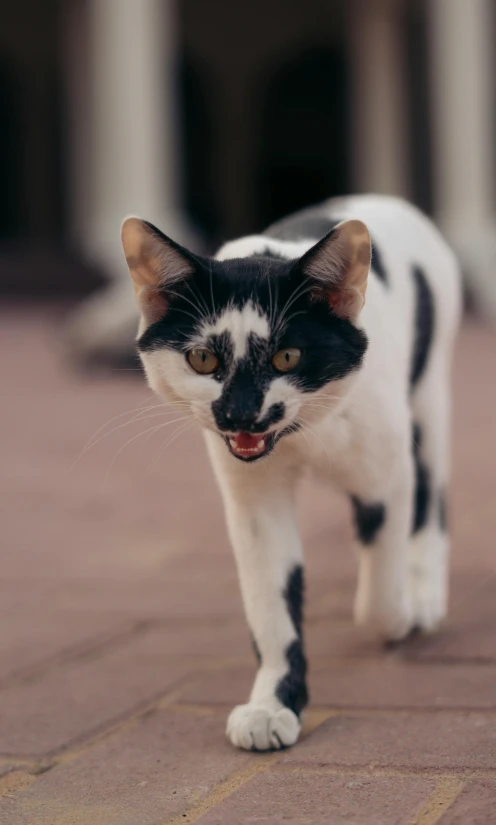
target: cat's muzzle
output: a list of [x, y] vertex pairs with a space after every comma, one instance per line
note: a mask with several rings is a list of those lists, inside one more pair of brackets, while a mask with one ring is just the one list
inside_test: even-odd
[[246, 461], [254, 461], [261, 458], [269, 453], [273, 447], [275, 442], [275, 433], [258, 433], [254, 434], [241, 432], [233, 435], [223, 436], [232, 455], [241, 460]]

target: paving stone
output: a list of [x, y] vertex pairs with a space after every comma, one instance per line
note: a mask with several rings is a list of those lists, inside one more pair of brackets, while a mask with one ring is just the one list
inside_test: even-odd
[[35, 781], [35, 777], [33, 773], [19, 768], [14, 768], [7, 772], [0, 772], [0, 798], [10, 798], [12, 794], [29, 785]]
[[[44, 668], [53, 667], [56, 662], [63, 662], [106, 646], [119, 645], [127, 637], [136, 632], [143, 632], [147, 624], [136, 621], [110, 621], [111, 617], [105, 614], [101, 617], [90, 612], [76, 615], [62, 611], [47, 616], [43, 611], [33, 615], [19, 617], [14, 626], [6, 619], [7, 632], [0, 638], [0, 690], [14, 681], [25, 680], [34, 672], [42, 672]], [[248, 628], [243, 618], [227, 620], [225, 616], [209, 620], [205, 615], [181, 618], [155, 619], [148, 632], [152, 631], [160, 637], [159, 657], [199, 657], [199, 667], [205, 664], [205, 660], [234, 659], [250, 663], [254, 658]], [[88, 636], [90, 628], [94, 629], [96, 635]]]
[[256, 823], [260, 825], [351, 825], [369, 825], [377, 823], [381, 825], [408, 825], [417, 810], [433, 790], [435, 783], [431, 780], [417, 777], [403, 778], [372, 777], [364, 775], [331, 776], [306, 770], [285, 772], [276, 769], [269, 772], [258, 775], [245, 784], [233, 795], [212, 809], [198, 820], [198, 825], [231, 825], [235, 823]]
[[256, 664], [253, 658], [253, 664], [242, 666], [237, 665], [229, 666], [201, 675], [194, 684], [185, 686], [180, 693], [179, 701], [185, 703], [212, 705], [233, 706], [247, 701], [256, 673]]
[[23, 609], [0, 609], [0, 626], [2, 630], [0, 637], [0, 683], [14, 673], [32, 668], [71, 649], [95, 645], [112, 634], [118, 633], [131, 625], [125, 613], [115, 615], [86, 610], [80, 611], [32, 610], [27, 606]]
[[[344, 618], [335, 614], [308, 621], [305, 630], [305, 646], [310, 665], [318, 660], [330, 661], [328, 665], [332, 666], [332, 659], [337, 657], [342, 658], [355, 659], [372, 658], [380, 660], [384, 658], [384, 649], [382, 643], [373, 631], [355, 626], [352, 620], [350, 606], [350, 615]], [[321, 601], [320, 609], [325, 609], [325, 603]]]
[[74, 760], [60, 765], [38, 777], [35, 783], [6, 800], [0, 800], [0, 822], [8, 825], [116, 825], [160, 825], [175, 816], [180, 816], [200, 801], [219, 783], [258, 756], [233, 749], [225, 739], [225, 720], [222, 715], [193, 716], [175, 712], [160, 711], [92, 747]]
[[469, 781], [455, 802], [439, 821], [439, 825], [491, 825], [495, 822], [496, 800], [496, 781], [492, 780]]
[[479, 661], [496, 662], [496, 640], [494, 586], [494, 574], [489, 571], [476, 573], [472, 572], [472, 577], [465, 576], [465, 584], [458, 583], [452, 599], [453, 603], [446, 624], [440, 632], [411, 646], [409, 653], [412, 657], [428, 660], [449, 661]]
[[496, 666], [457, 665], [418, 664], [384, 658], [371, 661], [339, 661], [335, 666], [318, 664], [310, 669], [310, 693], [312, 703], [317, 706], [394, 708], [401, 707], [492, 709], [496, 708]]
[[448, 623], [441, 634], [428, 640], [416, 650], [412, 650], [410, 657], [428, 661], [473, 661], [488, 662], [491, 667], [496, 663], [496, 636], [493, 615], [486, 618], [469, 617]]
[[[92, 611], [122, 616], [124, 611], [131, 620], [173, 619], [194, 618], [208, 620], [208, 618], [242, 619], [243, 613], [239, 591], [234, 574], [228, 569], [217, 577], [211, 575], [202, 580], [200, 574], [187, 576], [185, 571], [168, 581], [157, 578], [138, 578], [125, 580], [90, 578], [77, 578], [57, 581], [49, 580], [24, 579], [14, 583], [0, 582], [0, 599], [3, 607], [20, 609], [24, 606], [42, 611], [55, 608], [60, 611]], [[190, 558], [190, 567], [194, 569], [195, 559]]]
[[[63, 366], [53, 350], [58, 326], [40, 312], [24, 316], [9, 310], [0, 320], [7, 339], [4, 381], [16, 388], [1, 399], [0, 428], [4, 435], [0, 473], [2, 520], [0, 603], [0, 668], [4, 673], [44, 663], [34, 678], [0, 693], [0, 752], [5, 755], [2, 769], [29, 774], [21, 759], [8, 760], [8, 754], [40, 755], [78, 741], [128, 715], [193, 672], [200, 678], [182, 691], [181, 702], [224, 704], [218, 714], [194, 717], [160, 712], [90, 748], [2, 800], [0, 822], [51, 825], [160, 825], [195, 804], [217, 783], [254, 757], [234, 751], [224, 740], [226, 708], [247, 698], [254, 672], [233, 560], [228, 544], [220, 501], [199, 432], [192, 430], [159, 453], [166, 431], [149, 440], [138, 438], [116, 454], [145, 422], [120, 428], [90, 449], [72, 472], [67, 471], [91, 434], [112, 417], [157, 399], [126, 374], [95, 378], [78, 375]], [[374, 639], [352, 627], [351, 612], [356, 575], [348, 501], [324, 488], [304, 483], [298, 511], [307, 557], [307, 639], [313, 703], [375, 708], [332, 718], [282, 758], [287, 769], [323, 765], [322, 772], [345, 768], [352, 782], [362, 782], [361, 771], [373, 764], [396, 770], [494, 771], [496, 715], [442, 711], [443, 706], [491, 708], [496, 646], [494, 599], [496, 513], [492, 440], [496, 385], [493, 379], [496, 336], [480, 325], [466, 325], [455, 358], [454, 480], [450, 518], [454, 537], [451, 612], [446, 628], [437, 636], [389, 656], [380, 652]], [[300, 794], [310, 796], [305, 811], [309, 825], [326, 811], [328, 787], [339, 804], [335, 814], [354, 821], [378, 804], [377, 822], [395, 814], [393, 797], [403, 793], [415, 812], [414, 796], [428, 778], [373, 777], [374, 790], [340, 785], [344, 777], [308, 772]], [[494, 807], [492, 782], [470, 783], [442, 822], [487, 822], [487, 807]], [[244, 821], [228, 805], [246, 805], [245, 822], [259, 800], [255, 789], [271, 787], [259, 797], [268, 806], [280, 790], [271, 771], [248, 782], [216, 811], [230, 822]], [[164, 621], [160, 626], [90, 653], [92, 643], [115, 628], [149, 619]], [[300, 787], [300, 775], [279, 771], [279, 783], [288, 787], [279, 804]], [[61, 651], [87, 646], [87, 655], [55, 662]], [[381, 707], [407, 704], [418, 707], [417, 712], [379, 712]], [[227, 668], [219, 663], [224, 657], [237, 659]], [[356, 806], [348, 793], [361, 796]], [[390, 797], [391, 808], [379, 808]], [[159, 771], [165, 753], [164, 776]]]
[[[357, 659], [353, 661], [343, 660], [313, 663], [310, 658], [309, 685], [311, 705], [316, 707], [369, 708], [441, 708], [494, 709], [496, 705], [496, 667], [465, 665], [426, 665], [383, 659], [370, 661]], [[181, 696], [183, 702], [231, 705], [246, 702], [256, 671], [254, 664], [227, 666], [221, 670], [216, 670], [205, 674], [191, 686], [186, 686]]]
[[87, 737], [100, 728], [143, 704], [170, 687], [193, 671], [197, 664], [190, 659], [178, 659], [163, 654], [162, 650], [164, 635], [162, 630], [152, 631], [111, 648], [52, 669], [35, 680], [8, 688], [1, 692], [1, 705], [0, 754], [32, 755], [39, 756], [58, 749], [72, 741]]
[[344, 767], [352, 767], [357, 770], [373, 767], [378, 768], [426, 768], [445, 771], [472, 769], [491, 770], [496, 769], [496, 715], [484, 715], [480, 713], [456, 713], [445, 711], [441, 713], [375, 713], [360, 715], [345, 714], [329, 719], [319, 729], [282, 757], [285, 762]]
[[10, 762], [6, 760], [0, 760], [0, 778], [8, 775], [14, 772], [22, 770], [22, 771], [26, 771], [26, 765], [23, 765], [16, 762]]

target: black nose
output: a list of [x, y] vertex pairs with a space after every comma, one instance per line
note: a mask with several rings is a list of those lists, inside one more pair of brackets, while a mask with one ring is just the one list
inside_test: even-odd
[[238, 432], [260, 432], [260, 426], [257, 422], [263, 398], [235, 397], [231, 396], [227, 398], [222, 397], [212, 403], [212, 409], [218, 428], [223, 431]]
[[239, 409], [235, 404], [226, 408], [224, 417], [226, 425], [226, 429], [234, 431], [251, 432], [255, 426], [258, 411], [253, 411], [249, 409]]
[[264, 394], [256, 379], [250, 364], [246, 363], [239, 366], [232, 378], [225, 386], [221, 396], [212, 405], [212, 410], [219, 429], [235, 432], [246, 432], [261, 431], [256, 426], [256, 421], [262, 407]]

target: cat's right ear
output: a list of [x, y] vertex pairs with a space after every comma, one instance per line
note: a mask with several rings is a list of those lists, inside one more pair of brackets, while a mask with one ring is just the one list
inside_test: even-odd
[[192, 256], [184, 249], [151, 224], [134, 217], [129, 217], [124, 220], [121, 231], [121, 238], [125, 256], [133, 283], [137, 302], [144, 318], [150, 324], [162, 318], [167, 311], [168, 299], [168, 292], [176, 284], [186, 278], [194, 272], [194, 264]]

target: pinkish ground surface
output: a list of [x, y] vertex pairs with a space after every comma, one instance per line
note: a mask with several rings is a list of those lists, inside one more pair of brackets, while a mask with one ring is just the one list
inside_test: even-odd
[[[311, 825], [479, 825], [496, 822], [496, 456], [494, 430], [496, 407], [496, 335], [470, 322], [465, 325], [456, 356], [455, 478], [451, 510], [455, 539], [450, 620], [439, 636], [387, 653], [350, 623], [354, 577], [348, 506], [325, 490], [306, 487], [301, 502], [301, 521], [308, 557], [307, 639], [312, 700], [302, 741], [292, 750], [264, 756], [236, 751], [224, 739], [225, 718], [232, 704], [245, 700], [255, 670], [219, 501], [199, 435], [189, 429], [165, 445], [179, 423], [124, 443], [163, 419], [153, 418], [114, 430], [71, 467], [88, 438], [111, 418], [144, 405], [150, 396], [140, 378], [116, 370], [112, 377], [81, 377], [68, 370], [57, 348], [56, 323], [50, 313], [4, 311], [2, 318], [1, 486], [0, 677], [0, 822], [4, 825], [163, 825], [167, 823]], [[107, 430], [126, 422], [126, 415], [109, 423]]]

